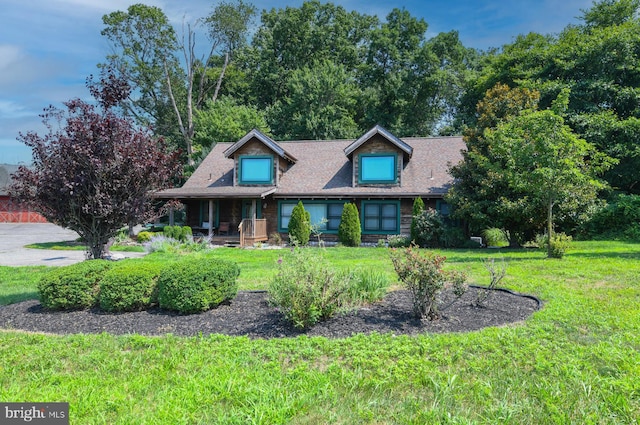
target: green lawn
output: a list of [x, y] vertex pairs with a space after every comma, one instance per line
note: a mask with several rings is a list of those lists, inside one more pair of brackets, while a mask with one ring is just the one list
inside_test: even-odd
[[[356, 336], [344, 339], [307, 338], [260, 340], [215, 335], [189, 338], [95, 335], [56, 336], [0, 331], [0, 401], [69, 401], [72, 424], [279, 424], [351, 424], [440, 423], [463, 424], [637, 424], [640, 413], [640, 244], [609, 242], [578, 242], [563, 260], [548, 260], [538, 251], [479, 250], [469, 251], [443, 251], [449, 267], [469, 272], [472, 283], [489, 283], [482, 262], [489, 256], [508, 260], [505, 286], [539, 296], [546, 307], [522, 324], [467, 333], [413, 337], [386, 335]], [[287, 251], [216, 249], [210, 255], [233, 259], [241, 265], [240, 289], [265, 288], [279, 256]], [[48, 269], [0, 267], [0, 304], [35, 297], [36, 280]], [[394, 275], [386, 250], [378, 248], [330, 248], [325, 255], [338, 267], [367, 267]], [[155, 260], [169, 260], [159, 254]]]

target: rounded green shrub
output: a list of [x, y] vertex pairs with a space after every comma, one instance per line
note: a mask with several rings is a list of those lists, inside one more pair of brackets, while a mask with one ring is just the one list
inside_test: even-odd
[[304, 207], [301, 200], [293, 209], [291, 215], [288, 227], [288, 232], [290, 240], [301, 245], [306, 245], [308, 244], [311, 232], [310, 214]]
[[[572, 242], [572, 237], [563, 233], [556, 233], [552, 235], [550, 241], [548, 235], [544, 235], [539, 238], [539, 248], [547, 252], [547, 256], [550, 258], [562, 259], [567, 251], [571, 248]], [[549, 244], [551, 245], [549, 248]]]
[[225, 260], [202, 257], [185, 257], [162, 270], [158, 279], [158, 300], [160, 307], [188, 314], [202, 312], [214, 307], [223, 302], [234, 298], [237, 293], [237, 278], [240, 272], [236, 263]]
[[114, 265], [110, 261], [99, 260], [90, 260], [58, 268], [45, 275], [38, 283], [38, 290], [40, 294], [40, 301], [44, 307], [54, 310], [69, 310], [90, 308], [96, 305], [98, 301], [100, 282], [106, 272]]
[[193, 235], [192, 230], [190, 226], [184, 226], [182, 227], [181, 228], [181, 233], [180, 240], [184, 242], [185, 242], [189, 241], [193, 239]]
[[357, 207], [352, 203], [346, 203], [343, 208], [341, 219], [338, 230], [338, 238], [340, 242], [346, 246], [358, 247], [361, 242], [361, 226]]
[[151, 241], [151, 239], [155, 234], [156, 233], [145, 231], [141, 231], [143, 232], [139, 232], [137, 236], [137, 241], [140, 243], [145, 243]]
[[106, 311], [115, 312], [133, 311], [142, 310], [147, 308], [157, 301], [157, 280], [163, 267], [161, 263], [148, 262], [142, 263], [138, 261], [131, 261], [112, 268], [105, 273], [100, 285], [99, 303], [101, 308]]

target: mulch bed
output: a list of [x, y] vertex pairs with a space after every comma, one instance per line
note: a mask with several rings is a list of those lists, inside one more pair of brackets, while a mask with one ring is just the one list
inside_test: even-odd
[[97, 309], [66, 312], [47, 311], [36, 299], [0, 307], [0, 328], [58, 334], [95, 333], [155, 335], [171, 334], [181, 336], [220, 334], [268, 339], [303, 335], [337, 338], [374, 332], [401, 335], [472, 331], [491, 326], [500, 326], [524, 320], [541, 307], [541, 302], [534, 297], [501, 290], [492, 291], [484, 307], [473, 307], [479, 288], [471, 286], [463, 297], [456, 300], [452, 293], [445, 291], [440, 300], [442, 317], [436, 321], [422, 322], [412, 317], [412, 305], [409, 292], [404, 290], [390, 292], [381, 302], [361, 307], [356, 311], [335, 317], [319, 324], [306, 331], [297, 330], [288, 324], [277, 309], [269, 306], [266, 292], [241, 291], [234, 300], [202, 314], [182, 315], [158, 309], [120, 314], [106, 313]]

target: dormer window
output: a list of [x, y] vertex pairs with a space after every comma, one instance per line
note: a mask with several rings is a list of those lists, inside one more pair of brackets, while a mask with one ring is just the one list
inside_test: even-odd
[[397, 154], [393, 153], [371, 154], [363, 154], [365, 153], [359, 155], [359, 169], [358, 184], [393, 184], [397, 183]]
[[271, 156], [239, 156], [239, 183], [243, 185], [272, 185], [274, 181], [273, 174], [274, 174], [273, 157]]

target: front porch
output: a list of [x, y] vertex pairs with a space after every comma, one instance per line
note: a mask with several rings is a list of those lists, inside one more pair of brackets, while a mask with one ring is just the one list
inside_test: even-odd
[[243, 247], [252, 246], [256, 243], [261, 242], [265, 242], [268, 240], [267, 225], [266, 219], [254, 219], [243, 219], [236, 229], [230, 228], [222, 234], [214, 227], [211, 232], [203, 228], [196, 228], [193, 233], [195, 238], [206, 238], [214, 245], [237, 246]]

